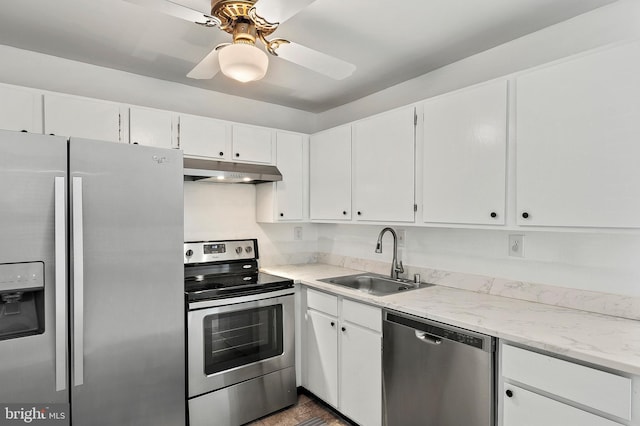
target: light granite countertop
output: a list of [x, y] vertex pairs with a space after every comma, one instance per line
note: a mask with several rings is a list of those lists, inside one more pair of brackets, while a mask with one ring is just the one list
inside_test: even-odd
[[484, 333], [512, 342], [555, 353], [585, 362], [640, 376], [640, 321], [548, 305], [435, 285], [429, 287], [386, 296], [375, 296], [352, 289], [317, 281], [324, 278], [362, 273], [363, 271], [325, 264], [278, 265], [261, 269], [265, 272], [290, 278], [311, 287], [328, 291], [351, 299]]

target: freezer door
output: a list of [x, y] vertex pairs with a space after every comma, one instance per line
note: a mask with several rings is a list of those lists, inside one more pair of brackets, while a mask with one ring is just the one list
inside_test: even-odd
[[180, 151], [86, 140], [72, 139], [70, 143], [71, 209], [71, 255], [72, 295], [71, 305], [72, 391], [72, 421], [74, 426], [128, 425], [171, 426], [185, 424], [184, 310], [182, 249], [183, 241], [183, 195], [182, 156]]
[[[67, 151], [65, 138], [17, 132], [0, 131], [0, 266], [0, 300], [0, 328], [6, 332], [0, 343], [0, 403], [64, 403], [68, 401], [66, 323], [66, 282], [65, 224]], [[21, 315], [32, 315], [27, 312], [31, 307], [25, 297], [21, 302], [6, 303], [14, 297], [20, 298], [20, 290], [30, 286], [44, 285], [41, 325], [45, 328], [23, 338], [19, 333], [9, 337], [6, 331], [19, 326], [20, 320], [16, 319]], [[56, 307], [56, 297], [60, 303]]]

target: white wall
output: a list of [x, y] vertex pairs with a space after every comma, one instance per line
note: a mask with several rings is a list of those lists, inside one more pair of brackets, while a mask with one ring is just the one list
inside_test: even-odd
[[328, 111], [318, 114], [315, 131], [319, 131], [451, 91], [506, 75], [591, 49], [624, 40], [640, 37], [640, 0], [620, 0], [615, 3], [578, 16], [574, 18], [504, 44], [441, 68], [429, 73]]
[[[404, 247], [399, 249], [400, 258], [406, 265], [482, 275], [550, 285], [640, 297], [640, 235], [592, 233], [540, 232], [536, 231], [516, 232], [489, 230], [403, 227], [395, 225], [394, 229], [406, 229], [406, 242]], [[392, 240], [389, 233], [383, 238], [383, 254], [374, 253], [377, 237], [383, 226], [357, 225], [334, 225], [324, 224], [318, 226], [318, 251], [323, 252], [390, 263], [392, 258]], [[508, 257], [508, 234], [524, 234], [524, 258]]]
[[[228, 239], [258, 238], [261, 266], [314, 262], [317, 249], [317, 226], [312, 224], [257, 224], [255, 219], [256, 203], [256, 185], [192, 182], [184, 182], [185, 215], [185, 241], [221, 240]], [[303, 227], [303, 239], [299, 241], [294, 240], [294, 227]]]
[[294, 131], [309, 132], [315, 121], [314, 114], [295, 109], [202, 89], [107, 68], [0, 45], [0, 82], [39, 89], [167, 110], [204, 116], [250, 124], [272, 127]]

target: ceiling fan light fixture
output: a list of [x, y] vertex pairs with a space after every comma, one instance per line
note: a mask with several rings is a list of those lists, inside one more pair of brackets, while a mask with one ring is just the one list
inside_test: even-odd
[[221, 71], [226, 76], [241, 82], [248, 82], [262, 79], [266, 73], [269, 63], [268, 58], [266, 53], [254, 45], [246, 43], [235, 43], [220, 49], [218, 56]]

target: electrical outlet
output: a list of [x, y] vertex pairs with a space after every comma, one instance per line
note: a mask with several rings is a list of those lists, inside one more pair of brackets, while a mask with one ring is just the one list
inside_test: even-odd
[[509, 257], [517, 257], [521, 258], [524, 257], [524, 235], [509, 235]]
[[400, 229], [396, 231], [398, 242], [397, 240], [398, 247], [403, 247], [405, 246], [406, 234], [406, 230], [402, 229]]
[[297, 227], [294, 227], [294, 240], [302, 240], [303, 238], [303, 228], [299, 226], [295, 226]]

